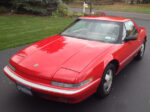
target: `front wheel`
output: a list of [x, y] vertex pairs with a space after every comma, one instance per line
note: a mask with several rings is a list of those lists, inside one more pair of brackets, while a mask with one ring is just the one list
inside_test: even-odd
[[141, 60], [143, 58], [145, 51], [146, 42], [144, 41], [139, 52], [138, 53], [136, 57], [137, 60]]
[[105, 97], [105, 96], [109, 95], [110, 92], [112, 88], [114, 73], [115, 75], [115, 66], [113, 64], [109, 64], [105, 69], [103, 74], [101, 82], [97, 90], [97, 91], [96, 95], [101, 98]]

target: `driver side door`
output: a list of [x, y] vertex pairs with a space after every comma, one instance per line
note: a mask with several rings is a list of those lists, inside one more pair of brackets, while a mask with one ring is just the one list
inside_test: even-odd
[[[122, 46], [121, 50], [122, 49], [120, 54], [121, 60], [120, 59], [120, 64], [122, 67], [129, 63], [137, 53], [139, 51], [140, 47], [140, 39], [139, 34], [137, 30], [137, 29], [132, 21], [128, 21], [124, 23], [123, 30], [123, 35], [122, 42], [123, 42]], [[135, 40], [131, 40], [126, 42], [125, 40], [127, 36], [128, 37], [130, 36], [135, 36], [138, 38]]]

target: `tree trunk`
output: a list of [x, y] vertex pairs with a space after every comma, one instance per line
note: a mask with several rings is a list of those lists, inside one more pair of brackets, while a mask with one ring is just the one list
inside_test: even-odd
[[92, 13], [92, 3], [93, 5], [92, 1], [93, 0], [90, 0], [90, 13]]
[[134, 4], [134, 0], [131, 0], [130, 4]]

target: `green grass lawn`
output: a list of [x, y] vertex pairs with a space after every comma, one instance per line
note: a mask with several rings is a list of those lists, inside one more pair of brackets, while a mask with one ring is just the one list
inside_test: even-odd
[[[131, 12], [143, 13], [147, 13], [150, 14], [150, 4], [132, 4], [134, 5], [128, 4], [120, 3], [116, 3], [112, 5], [94, 5], [93, 8], [96, 9], [103, 10], [116, 11]], [[78, 8], [82, 8], [82, 3], [80, 2], [78, 3], [70, 3], [69, 6], [71, 7]]]
[[71, 18], [55, 18], [45, 17], [27, 16], [23, 16], [17, 15], [19, 16], [0, 16], [0, 50], [1, 50], [14, 47], [23, 45], [32, 43], [45, 38], [59, 33], [68, 25], [75, 20]]

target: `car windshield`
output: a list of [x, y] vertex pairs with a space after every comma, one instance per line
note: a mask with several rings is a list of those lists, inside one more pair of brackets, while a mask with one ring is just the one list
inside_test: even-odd
[[75, 22], [68, 28], [62, 33], [61, 34], [61, 35], [66, 36], [67, 36], [83, 39], [97, 41], [108, 42], [112, 43], [117, 42], [118, 38], [119, 38], [120, 30], [121, 29], [120, 26], [119, 22], [104, 21], [98, 20], [97, 20], [80, 19]]

